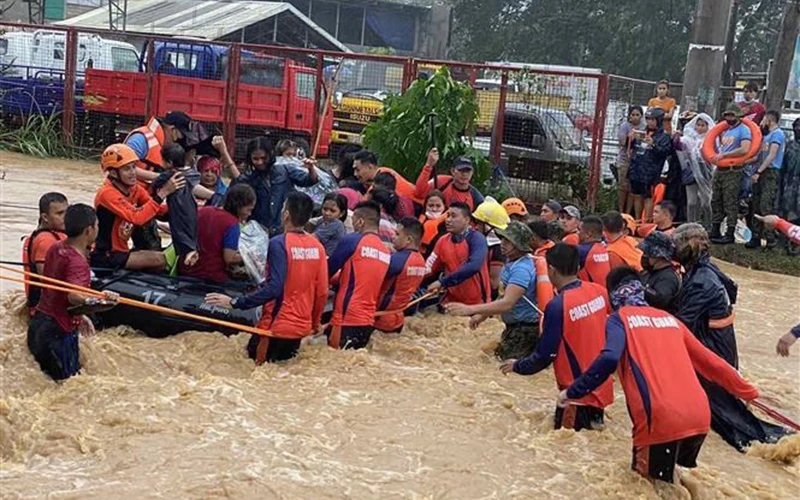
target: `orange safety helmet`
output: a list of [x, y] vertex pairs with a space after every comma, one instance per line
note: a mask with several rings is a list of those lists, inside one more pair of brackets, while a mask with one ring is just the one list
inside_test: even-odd
[[502, 206], [510, 216], [515, 214], [523, 216], [528, 216], [528, 211], [523, 201], [518, 198], [509, 198], [502, 202]]
[[138, 156], [132, 148], [124, 144], [113, 144], [105, 149], [101, 156], [101, 168], [104, 173], [110, 169], [118, 169], [139, 160]]

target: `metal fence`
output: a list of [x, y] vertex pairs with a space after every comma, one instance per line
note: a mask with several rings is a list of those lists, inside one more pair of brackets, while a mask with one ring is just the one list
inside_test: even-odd
[[[616, 132], [630, 104], [646, 105], [656, 83], [604, 75], [598, 70], [510, 64], [478, 64], [246, 44], [165, 37], [137, 33], [0, 23], [0, 124], [6, 130], [24, 126], [31, 116], [46, 116], [69, 146], [96, 150], [123, 139], [132, 130], [171, 110], [184, 110], [210, 132], [221, 133], [238, 160], [243, 160], [246, 141], [262, 135], [295, 141], [309, 153], [337, 160], [362, 146], [364, 126], [379, 119], [386, 95], [402, 93], [415, 81], [446, 65], [455, 79], [470, 84], [476, 95], [480, 111], [475, 134], [466, 138], [498, 167], [514, 194], [534, 204], [550, 198], [571, 200], [592, 208], [600, 183], [614, 183], [610, 168], [618, 151]], [[672, 88], [679, 101], [679, 85]]]

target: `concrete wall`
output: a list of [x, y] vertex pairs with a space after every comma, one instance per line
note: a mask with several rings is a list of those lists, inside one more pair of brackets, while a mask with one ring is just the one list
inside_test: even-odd
[[0, 0], [0, 11], [4, 11], [2, 15], [0, 15], [0, 20], [7, 22], [19, 22], [28, 23], [28, 4], [23, 2], [22, 0]]
[[427, 13], [421, 16], [418, 25], [418, 30], [417, 51], [421, 57], [436, 59], [446, 59], [449, 47], [451, 24], [451, 7], [448, 5], [434, 5]]

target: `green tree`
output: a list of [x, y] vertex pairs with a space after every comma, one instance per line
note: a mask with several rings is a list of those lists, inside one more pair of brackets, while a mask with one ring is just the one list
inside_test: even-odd
[[[653, 80], [665, 78], [675, 81], [682, 81], [696, 0], [613, 0], [453, 0], [455, 22], [453, 46], [455, 57], [476, 61], [508, 60], [522, 62], [597, 67], [606, 72]], [[780, 21], [780, 12], [786, 0], [737, 0], [733, 71], [764, 71], [774, 46]]]
[[475, 184], [479, 184], [487, 179], [489, 172], [488, 160], [464, 140], [462, 136], [473, 137], [479, 109], [476, 97], [469, 85], [454, 80], [446, 67], [441, 67], [427, 80], [416, 80], [403, 95], [389, 95], [384, 102], [384, 112], [379, 120], [367, 126], [364, 132], [365, 146], [378, 155], [382, 164], [392, 167], [407, 179], [416, 179], [426, 159], [431, 146], [430, 127], [430, 116], [435, 115], [435, 143], [440, 152], [440, 165], [449, 166], [458, 156], [470, 156], [476, 164]]

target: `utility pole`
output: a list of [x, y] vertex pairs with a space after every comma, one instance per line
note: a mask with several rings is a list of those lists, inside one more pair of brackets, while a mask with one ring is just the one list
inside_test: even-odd
[[722, 81], [722, 72], [725, 60], [725, 51], [733, 0], [698, 0], [693, 23], [692, 36], [688, 51], [681, 105], [682, 109], [708, 113], [715, 117]]
[[769, 72], [765, 104], [768, 108], [780, 110], [783, 106], [789, 79], [795, 48], [800, 30], [800, 0], [786, 0], [783, 17], [775, 51], [774, 59]]

